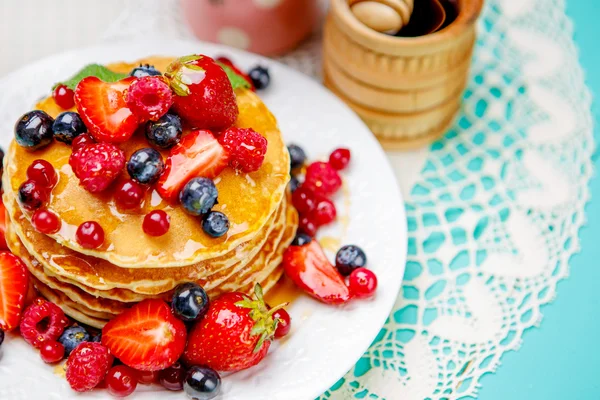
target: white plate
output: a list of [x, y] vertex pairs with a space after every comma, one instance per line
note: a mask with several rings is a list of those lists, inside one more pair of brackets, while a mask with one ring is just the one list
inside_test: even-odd
[[[404, 204], [386, 156], [368, 129], [345, 105], [315, 81], [287, 67], [267, 59], [221, 46], [195, 42], [154, 41], [121, 44], [91, 48], [57, 55], [27, 66], [0, 81], [0, 145], [6, 148], [13, 135], [13, 125], [20, 115], [28, 111], [37, 99], [48, 94], [53, 84], [68, 77], [85, 64], [93, 62], [132, 61], [153, 54], [178, 56], [194, 53], [230, 56], [245, 69], [259, 63], [268, 65], [272, 78], [272, 86], [261, 95], [278, 119], [286, 141], [297, 143], [305, 148], [310, 159], [325, 158], [330, 151], [340, 146], [350, 147], [353, 156], [351, 169], [344, 173], [350, 192], [350, 203], [345, 202], [341, 194], [336, 202], [341, 215], [349, 214], [349, 226], [342, 240], [344, 244], [357, 243], [367, 252], [370, 267], [378, 276], [379, 286], [376, 298], [366, 301], [354, 301], [342, 307], [327, 306], [304, 296], [293, 303], [290, 309], [294, 327], [288, 340], [275, 346], [266, 359], [255, 368], [225, 377], [223, 381], [223, 400], [295, 399], [308, 400], [319, 396], [347, 372], [370, 345], [388, 316], [396, 299], [402, 280], [406, 258], [407, 241]], [[57, 399], [110, 398], [105, 389], [79, 395], [72, 391], [65, 380], [55, 375], [51, 366], [46, 366], [35, 351], [16, 335], [9, 335], [2, 347], [0, 363], [0, 399], [20, 400], [29, 399]], [[132, 399], [185, 399], [185, 394], [164, 391], [158, 386], [139, 386]], [[341, 223], [322, 231], [322, 236], [341, 236]]]

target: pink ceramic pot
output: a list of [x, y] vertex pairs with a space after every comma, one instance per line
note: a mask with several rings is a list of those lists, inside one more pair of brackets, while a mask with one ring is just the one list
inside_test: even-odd
[[262, 54], [268, 55], [281, 54], [291, 49], [312, 32], [318, 19], [318, 11], [317, 0], [182, 0], [182, 10], [194, 33], [199, 39], [224, 44]]

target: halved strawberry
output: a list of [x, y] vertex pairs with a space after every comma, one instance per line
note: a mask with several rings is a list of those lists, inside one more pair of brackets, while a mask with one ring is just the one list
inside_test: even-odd
[[111, 353], [125, 364], [137, 370], [150, 371], [158, 371], [169, 367], [175, 363], [183, 353], [186, 343], [187, 332], [184, 323], [173, 315], [167, 303], [159, 299], [149, 299], [137, 304], [110, 321], [102, 330], [102, 344], [110, 349]]
[[6, 210], [1, 198], [0, 199], [0, 250], [8, 250], [8, 246], [7, 245], [5, 236], [6, 234]]
[[0, 328], [5, 331], [9, 331], [17, 327], [20, 321], [22, 311], [29, 286], [29, 273], [23, 262], [17, 257], [11, 253], [3, 250], [0, 254]]
[[115, 83], [107, 83], [93, 76], [82, 79], [75, 91], [75, 100], [78, 112], [91, 134], [97, 141], [114, 142], [125, 142], [133, 135], [139, 125], [138, 119], [127, 106], [124, 93], [136, 78], [130, 77]]
[[349, 290], [345, 283], [343, 278], [327, 258], [318, 242], [313, 239], [308, 243], [301, 246], [291, 245], [284, 254], [283, 265], [287, 276], [299, 287], [310, 295], [323, 302], [331, 304], [339, 304], [347, 302], [351, 297]]
[[159, 180], [156, 188], [159, 194], [165, 199], [169, 201], [175, 201], [184, 185], [191, 179], [195, 177], [203, 177], [211, 179], [215, 178], [228, 165], [229, 159], [229, 154], [213, 135], [209, 130], [194, 130], [182, 138], [179, 144], [172, 148], [165, 164], [165, 169]]

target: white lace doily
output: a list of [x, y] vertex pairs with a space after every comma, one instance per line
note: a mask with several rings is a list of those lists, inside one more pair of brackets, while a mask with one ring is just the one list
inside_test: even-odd
[[[553, 300], [558, 281], [567, 275], [569, 258], [579, 249], [578, 231], [585, 221], [584, 206], [589, 197], [588, 182], [592, 172], [591, 157], [594, 145], [592, 136], [591, 97], [585, 86], [563, 0], [490, 0], [479, 23], [479, 37], [470, 81], [461, 113], [455, 125], [442, 140], [432, 145], [418, 180], [408, 197], [409, 257], [404, 286], [393, 313], [370, 349], [350, 372], [320, 398], [325, 399], [453, 399], [476, 395], [480, 377], [498, 367], [503, 353], [518, 348], [524, 331], [541, 320], [540, 306]], [[192, 38], [182, 20], [175, 0], [129, 0], [122, 15], [106, 33], [106, 40], [159, 36], [178, 38]], [[318, 76], [320, 69], [320, 49], [318, 33], [312, 40], [280, 60], [310, 75]]]

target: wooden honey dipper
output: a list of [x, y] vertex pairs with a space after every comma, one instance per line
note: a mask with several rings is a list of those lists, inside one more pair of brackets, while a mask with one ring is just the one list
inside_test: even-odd
[[395, 34], [408, 24], [414, 7], [414, 0], [348, 0], [348, 3], [354, 16], [362, 23], [368, 27], [378, 32], [390, 34]]

